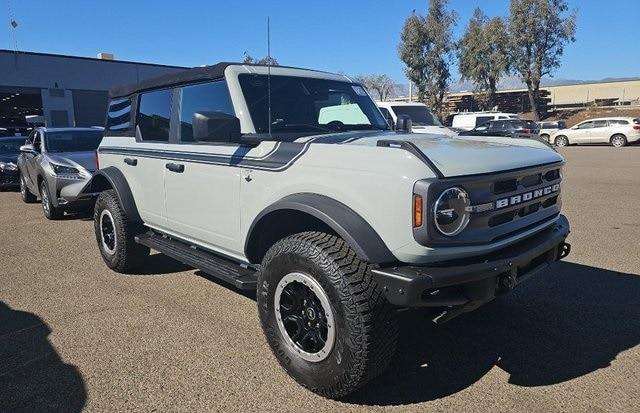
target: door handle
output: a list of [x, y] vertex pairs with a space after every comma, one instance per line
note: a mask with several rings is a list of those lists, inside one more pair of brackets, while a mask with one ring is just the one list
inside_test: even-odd
[[183, 173], [185, 168], [183, 164], [169, 163], [168, 162], [165, 166], [167, 170], [178, 173]]
[[131, 158], [124, 158], [124, 162], [129, 165], [132, 166], [136, 166], [137, 164], [137, 159]]

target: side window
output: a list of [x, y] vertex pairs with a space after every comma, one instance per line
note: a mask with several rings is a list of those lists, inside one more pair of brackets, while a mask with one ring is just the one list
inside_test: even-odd
[[180, 88], [180, 111], [179, 115], [180, 131], [180, 140], [183, 142], [193, 142], [193, 118], [195, 113], [200, 112], [220, 112], [235, 115], [229, 92], [225, 81], [217, 81], [213, 82], [187, 86]]
[[381, 107], [380, 106], [380, 110], [389, 125], [392, 129], [395, 128], [395, 127], [392, 115], [391, 114], [388, 109]]
[[589, 121], [590, 122], [585, 122], [579, 125], [578, 124], [578, 129], [588, 129], [593, 128], [593, 122]]
[[611, 119], [613, 120], [609, 120], [610, 127], [611, 126], [629, 125], [629, 122], [625, 120], [621, 120]]
[[110, 101], [107, 115], [106, 128], [109, 131], [124, 131], [130, 129], [131, 113], [131, 98], [119, 98]]
[[606, 127], [608, 126], [608, 122], [605, 120], [602, 120], [598, 121], [594, 121], [594, 128], [601, 128]]
[[170, 121], [171, 103], [172, 89], [166, 89], [144, 93], [140, 97], [139, 106], [136, 119], [136, 123], [140, 136], [143, 141], [169, 141]]
[[489, 121], [494, 119], [494, 117], [492, 116], [477, 116], [476, 119], [475, 126], [478, 127], [476, 126], [482, 125]]
[[33, 138], [33, 145], [36, 151], [41, 152], [41, 140], [42, 142], [41, 134], [40, 132], [36, 132]]

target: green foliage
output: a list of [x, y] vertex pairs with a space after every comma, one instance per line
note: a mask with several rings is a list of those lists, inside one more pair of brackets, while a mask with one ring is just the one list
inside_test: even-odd
[[530, 103], [537, 121], [539, 116], [536, 100], [542, 76], [551, 76], [560, 65], [565, 45], [575, 40], [576, 20], [575, 12], [570, 11], [565, 0], [511, 0], [509, 24], [509, 32], [510, 42], [509, 47], [511, 64], [514, 70], [528, 87]]
[[401, 33], [401, 41], [398, 48], [399, 57], [406, 65], [406, 75], [417, 87], [419, 100], [425, 102], [439, 114], [443, 112], [443, 104], [450, 77], [450, 65], [455, 48], [455, 44], [452, 38], [452, 29], [455, 24], [456, 14], [447, 10], [448, 0], [430, 0], [426, 17], [420, 16], [413, 13], [406, 20]]
[[500, 77], [509, 71], [508, 39], [506, 25], [502, 18], [498, 17], [490, 19], [477, 7], [473, 16], [469, 22], [462, 38], [458, 43], [459, 70], [463, 80], [471, 80], [476, 85], [476, 90], [481, 96], [480, 100], [485, 108], [492, 108], [495, 104], [495, 96], [497, 84]]

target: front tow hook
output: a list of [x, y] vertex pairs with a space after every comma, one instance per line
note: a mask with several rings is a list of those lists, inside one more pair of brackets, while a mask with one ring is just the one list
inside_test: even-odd
[[565, 258], [570, 254], [571, 250], [571, 245], [568, 243], [564, 242], [559, 246], [558, 255], [558, 260], [561, 260]]

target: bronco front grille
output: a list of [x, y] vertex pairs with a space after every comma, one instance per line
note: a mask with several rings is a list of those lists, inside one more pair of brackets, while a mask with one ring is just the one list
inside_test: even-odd
[[426, 246], [455, 246], [488, 243], [502, 239], [530, 229], [549, 221], [559, 214], [561, 206], [560, 195], [561, 171], [562, 163], [554, 164], [495, 174], [445, 179], [434, 181], [419, 181], [414, 188], [414, 192], [423, 196], [430, 207], [445, 189], [456, 186], [464, 189], [469, 194], [472, 206], [483, 206], [472, 213], [469, 224], [464, 231], [453, 237], [447, 237], [439, 233], [433, 224], [433, 212], [431, 207], [425, 208], [424, 226], [413, 231], [417, 241]]

